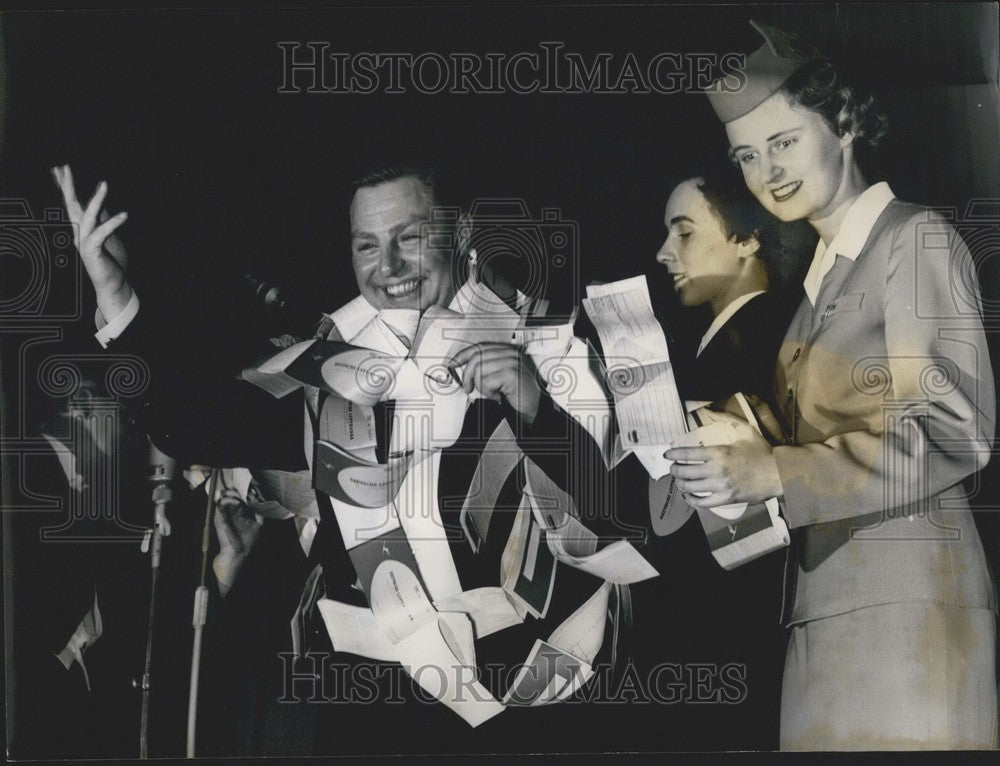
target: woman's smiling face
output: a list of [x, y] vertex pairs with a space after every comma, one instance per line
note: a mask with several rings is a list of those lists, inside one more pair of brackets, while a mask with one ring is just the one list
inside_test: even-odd
[[765, 208], [782, 221], [823, 219], [833, 213], [851, 194], [847, 181], [851, 160], [849, 148], [854, 136], [848, 132], [839, 137], [822, 116], [789, 100], [780, 90], [771, 96], [747, 114], [726, 124], [732, 156], [741, 169], [747, 186]]

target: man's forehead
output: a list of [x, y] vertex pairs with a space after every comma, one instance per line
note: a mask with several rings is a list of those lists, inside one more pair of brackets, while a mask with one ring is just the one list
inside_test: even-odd
[[352, 231], [365, 230], [369, 227], [381, 227], [415, 219], [422, 220], [430, 217], [433, 205], [433, 198], [430, 192], [420, 179], [412, 176], [408, 176], [360, 188], [354, 194], [350, 211]]

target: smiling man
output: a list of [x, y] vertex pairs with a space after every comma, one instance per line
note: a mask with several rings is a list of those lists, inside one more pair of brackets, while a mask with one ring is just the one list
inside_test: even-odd
[[[305, 699], [342, 704], [310, 705], [320, 718], [314, 749], [267, 741], [267, 726], [254, 728], [254, 745], [234, 755], [440, 751], [442, 744], [467, 750], [570, 748], [578, 735], [562, 716], [580, 720], [579, 706], [543, 712], [536, 705], [556, 701], [562, 675], [540, 686], [530, 711], [520, 697], [530, 685], [515, 682], [515, 670], [540, 653], [539, 644], [569, 633], [587, 635], [588, 664], [609, 663], [619, 650], [604, 636], [606, 613], [617, 614], [621, 587], [550, 557], [525, 496], [527, 458], [574, 500], [581, 521], [611, 537], [601, 493], [591, 489], [605, 472], [600, 451], [583, 428], [551, 401], [524, 347], [511, 342], [482, 342], [462, 348], [451, 360], [452, 369], [461, 369], [461, 386], [452, 387], [446, 405], [452, 413], [458, 404], [462, 431], [429, 446], [420, 440], [401, 452], [393, 451], [396, 437], [441, 411], [429, 411], [425, 398], [395, 394], [374, 404], [347, 400], [311, 386], [277, 401], [244, 383], [228, 380], [194, 381], [203, 392], [179, 418], [150, 424], [158, 447], [185, 463], [283, 470], [320, 517], [302, 573], [321, 565], [328, 606], [380, 616], [373, 576], [356, 520], [397, 526], [372, 541], [377, 563], [410, 570], [411, 595], [433, 612], [447, 615], [448, 630], [430, 631], [437, 656], [424, 660], [425, 649], [392, 662], [377, 653], [366, 664], [354, 653], [335, 651], [325, 622], [304, 596], [301, 612], [314, 614], [313, 630], [301, 634], [313, 653], [314, 671], [338, 678], [339, 694], [331, 700], [319, 685], [305, 691]], [[350, 253], [360, 295], [328, 316], [319, 335], [409, 360], [418, 315], [435, 306], [462, 314], [461, 294], [488, 286], [479, 266], [471, 268], [467, 219], [440, 214], [442, 196], [433, 173], [414, 166], [376, 169], [356, 182], [350, 208]], [[166, 399], [177, 383], [156, 373], [172, 369], [148, 354], [155, 344], [142, 338], [144, 321], [133, 323], [139, 304], [122, 267], [101, 245], [125, 219], [123, 214], [97, 225], [107, 185], [102, 184], [85, 209], [79, 204], [68, 167], [54, 171], [73, 221], [78, 224], [78, 247], [97, 294], [101, 315], [114, 318], [97, 337], [138, 350], [153, 364], [153, 390]], [[367, 476], [398, 459], [412, 460], [398, 493], [384, 508], [359, 507], [322, 492], [313, 471], [314, 439], [355, 454]], [[472, 668], [476, 682], [462, 675], [460, 695], [477, 697], [474, 711], [450, 696], [447, 703], [431, 705], [423, 683], [410, 692], [400, 670], [428, 665], [442, 670]], [[296, 667], [292, 687], [277, 653], [277, 646], [263, 662], [279, 666], [278, 688], [262, 693], [294, 699], [301, 668]], [[486, 526], [467, 521], [464, 505], [484, 495], [495, 495], [478, 503], [492, 513]], [[351, 440], [365, 422], [371, 441], [359, 446], [330, 425], [344, 409]], [[511, 579], [510, 551], [519, 548], [543, 553], [528, 556]], [[594, 613], [586, 627], [564, 628], [586, 603]], [[514, 739], [493, 717], [513, 706], [504, 716], [524, 734]], [[374, 617], [365, 634], [375, 647], [382, 624]], [[504, 593], [510, 590], [531, 599], [519, 611]], [[285, 637], [295, 602], [286, 611], [267, 622], [282, 623]], [[511, 290], [500, 317], [523, 305]], [[445, 645], [435, 636], [452, 634], [468, 638]], [[570, 648], [554, 646], [545, 652], [571, 654]], [[440, 658], [454, 652], [458, 666]], [[368, 736], [375, 725], [387, 736]], [[159, 408], [155, 393], [149, 411]], [[575, 684], [590, 677], [572, 675]]]
[[[371, 173], [357, 182], [350, 212], [352, 262], [361, 295], [376, 309], [416, 309], [422, 311], [433, 305], [447, 306], [456, 291], [452, 277], [453, 247], [441, 246], [428, 224], [435, 204], [433, 176], [415, 168]], [[444, 237], [449, 246], [451, 237]]]

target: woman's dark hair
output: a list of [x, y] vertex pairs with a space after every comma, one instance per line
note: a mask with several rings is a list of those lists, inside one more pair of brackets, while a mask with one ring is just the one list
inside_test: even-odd
[[815, 57], [796, 70], [779, 89], [789, 100], [820, 115], [839, 137], [850, 130], [854, 135], [855, 155], [863, 171], [871, 163], [877, 145], [886, 132], [887, 120], [871, 95], [861, 95], [856, 88], [846, 82], [836, 65], [827, 58]]
[[724, 172], [698, 177], [697, 186], [720, 222], [727, 236], [741, 243], [755, 235], [761, 247], [756, 255], [766, 271], [770, 290], [794, 290], [801, 286], [812, 249], [815, 245], [815, 234], [806, 221], [782, 222], [766, 210], [748, 190], [741, 176], [732, 172]]

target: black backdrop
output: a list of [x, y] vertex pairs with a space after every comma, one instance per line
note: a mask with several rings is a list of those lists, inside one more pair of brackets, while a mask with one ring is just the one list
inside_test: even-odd
[[[765, 6], [379, 8], [302, 11], [10, 12], [3, 19], [9, 81], [5, 143], [0, 161], [0, 195], [27, 200], [36, 217], [60, 201], [47, 169], [56, 163], [72, 163], [81, 197], [108, 179], [111, 211], [126, 209], [132, 275], [145, 304], [164, 318], [163, 344], [185, 351], [193, 367], [235, 368], [261, 327], [239, 278], [246, 271], [285, 286], [317, 309], [332, 309], [357, 294], [349, 266], [345, 187], [370, 159], [411, 155], [435, 157], [463, 182], [470, 196], [523, 197], [533, 214], [548, 206], [579, 226], [577, 272], [583, 281], [616, 279], [648, 270], [657, 308], [671, 309], [667, 282], [652, 260], [662, 237], [662, 206], [675, 182], [725, 160], [724, 134], [701, 94], [617, 94], [369, 95], [278, 93], [284, 74], [280, 42], [327, 41], [330, 51], [540, 52], [540, 41], [558, 41], [587, 59], [599, 52], [646, 61], [659, 52], [745, 52], [758, 44], [746, 21], [754, 17], [800, 33], [843, 61], [855, 80], [873, 89], [887, 110], [890, 128], [880, 153], [880, 171], [900, 198], [955, 209], [961, 219], [974, 201], [981, 217], [971, 228], [991, 323], [1000, 327], [1000, 154], [996, 5], [863, 6], [843, 5]], [[17, 265], [4, 260], [3, 298], [17, 293]], [[986, 473], [981, 505], [1000, 495], [995, 464]], [[995, 513], [982, 518], [986, 544], [997, 561]], [[30, 391], [12, 392], [8, 373], [8, 402], [27, 402]], [[84, 321], [66, 331], [90, 333], [87, 310]], [[990, 342], [1000, 359], [1000, 333], [993, 329]], [[573, 293], [583, 287], [563, 282], [558, 286]]]
[[[880, 154], [883, 174], [901, 198], [965, 210], [970, 200], [1000, 196], [995, 8], [979, 5], [690, 7], [390, 8], [283, 12], [256, 10], [9, 13], [4, 21], [11, 85], [7, 116], [7, 141], [0, 178], [4, 196], [26, 197], [34, 211], [59, 203], [46, 169], [62, 161], [73, 164], [82, 196], [104, 177], [111, 184], [110, 207], [131, 212], [124, 232], [131, 246], [134, 276], [183, 310], [175, 319], [178, 327], [198, 319], [198, 334], [240, 335], [248, 318], [232, 305], [240, 275], [246, 270], [296, 290], [319, 308], [330, 309], [356, 294], [349, 275], [344, 188], [368, 159], [418, 154], [438, 159], [477, 196], [523, 197], [535, 216], [542, 207], [556, 207], [579, 227], [579, 272], [585, 280], [617, 278], [650, 268], [662, 234], [662, 204], [676, 180], [720, 161], [726, 148], [724, 133], [699, 94], [554, 94], [426, 95], [278, 93], [285, 73], [279, 41], [328, 41], [330, 52], [541, 52], [540, 41], [558, 41], [589, 58], [600, 51], [613, 54], [612, 72], [629, 52], [643, 63], [659, 52], [749, 51], [758, 42], [745, 23], [752, 16], [797, 31], [843, 61], [856, 79], [876, 91], [887, 109], [891, 129]], [[667, 294], [665, 281], [655, 280], [654, 293]]]

